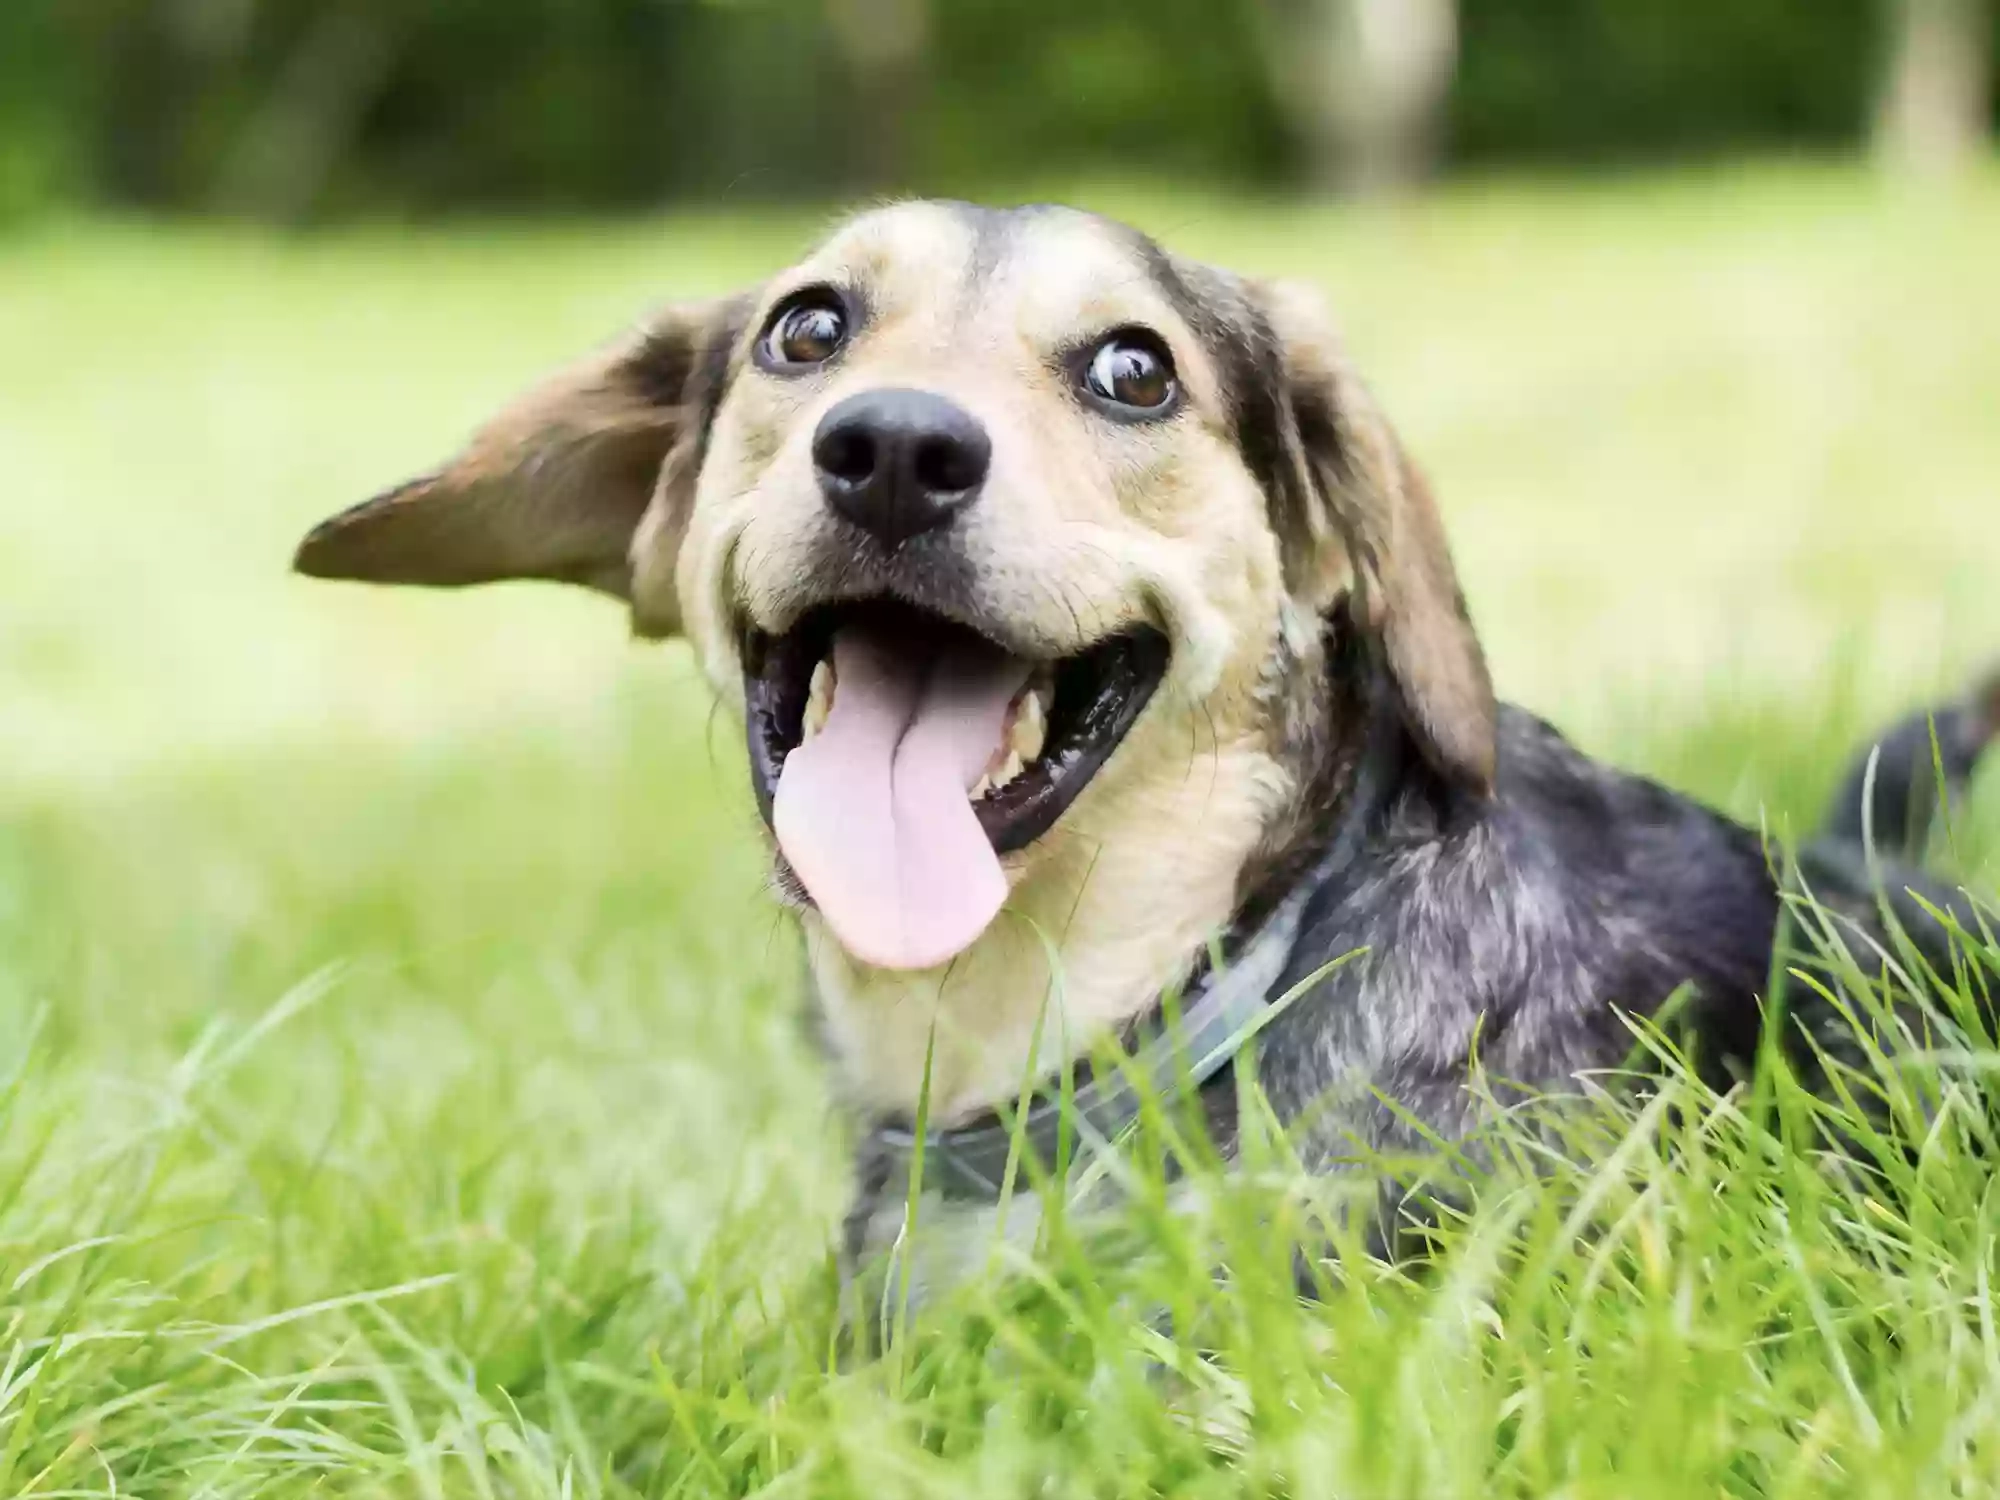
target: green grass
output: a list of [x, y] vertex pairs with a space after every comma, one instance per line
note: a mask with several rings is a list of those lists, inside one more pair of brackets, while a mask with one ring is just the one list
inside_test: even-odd
[[[1898, 1098], [1935, 1089], [1872, 1184], [1818, 1163], [1797, 1100], [1770, 1117], [1675, 1086], [1649, 1110], [1612, 1104], [1561, 1127], [1538, 1186], [1496, 1170], [1422, 1276], [1355, 1262], [1317, 1308], [1291, 1299], [1285, 1235], [1327, 1206], [1274, 1149], [1170, 1219], [1143, 1185], [1117, 1254], [1093, 1261], [1077, 1230], [927, 1314], [892, 1359], [833, 1372], [825, 1238], [842, 1196], [840, 1134], [797, 1016], [793, 940], [759, 897], [760, 855], [731, 725], [711, 716], [680, 648], [630, 647], [612, 609], [550, 590], [402, 598], [289, 580], [287, 548], [308, 522], [432, 460], [503, 394], [662, 296], [712, 292], [777, 265], [813, 228], [805, 214], [572, 229], [361, 234], [293, 243], [225, 233], [83, 223], [0, 244], [0, 1494], [185, 1495], [1926, 1495], [1991, 1493], [2000, 1479], [2000, 1336], [1991, 1285], [2000, 1213], [1985, 1172], [1991, 1073], [1921, 1060], [1884, 1068]], [[1897, 201], [1846, 171], [1770, 168], [1602, 185], [1474, 184], [1396, 213], [1360, 216], [1126, 192], [1097, 194], [1200, 255], [1324, 280], [1404, 431], [1435, 472], [1500, 683], [1589, 746], [1780, 830], [1808, 825], [1861, 732], [2000, 650], [2000, 177], [1949, 203]], [[1989, 892], [2000, 869], [2000, 787], [1985, 778], [1954, 860]], [[1149, 1330], [1153, 1307], [1173, 1308], [1176, 1344]]]

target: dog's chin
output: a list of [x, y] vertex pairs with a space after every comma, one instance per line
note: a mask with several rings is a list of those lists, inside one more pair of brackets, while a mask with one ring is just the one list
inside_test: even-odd
[[749, 760], [759, 809], [769, 826], [787, 760], [820, 726], [810, 723], [816, 674], [831, 661], [835, 637], [846, 630], [864, 631], [877, 640], [892, 642], [913, 674], [952, 650], [969, 649], [1013, 659], [1024, 680], [1009, 706], [1007, 724], [1040, 715], [1040, 735], [1014, 742], [1020, 765], [995, 765], [967, 791], [972, 810], [996, 855], [1023, 850], [1044, 836], [1100, 772], [1140, 718], [1166, 674], [1172, 654], [1166, 635], [1146, 625], [1119, 632], [1065, 657], [1045, 658], [1017, 654], [994, 636], [899, 601], [881, 599], [831, 604], [809, 610], [789, 629], [775, 635], [748, 626], [741, 631]]

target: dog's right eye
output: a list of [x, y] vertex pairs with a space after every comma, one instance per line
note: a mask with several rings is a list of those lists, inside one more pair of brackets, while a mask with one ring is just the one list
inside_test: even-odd
[[834, 292], [822, 287], [797, 294], [778, 306], [756, 348], [758, 364], [771, 371], [793, 374], [822, 364], [837, 354], [848, 336], [848, 317], [844, 306]]
[[1107, 336], [1090, 354], [1078, 373], [1081, 388], [1104, 411], [1124, 421], [1148, 420], [1167, 415], [1174, 405], [1180, 389], [1170, 354], [1159, 337], [1148, 330], [1133, 328]]

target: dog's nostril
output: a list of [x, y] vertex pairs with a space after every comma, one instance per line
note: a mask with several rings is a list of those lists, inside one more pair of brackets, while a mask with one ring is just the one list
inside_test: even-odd
[[858, 425], [836, 429], [824, 435], [817, 447], [814, 456], [818, 467], [832, 477], [851, 484], [861, 484], [873, 476], [877, 467], [877, 447], [873, 434]]
[[923, 488], [934, 493], [957, 493], [973, 489], [984, 480], [987, 456], [957, 437], [940, 435], [921, 440], [914, 456], [914, 474]]

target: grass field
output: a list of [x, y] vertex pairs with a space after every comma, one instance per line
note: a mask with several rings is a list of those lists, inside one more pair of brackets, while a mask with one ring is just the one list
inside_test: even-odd
[[[2000, 1493], [2000, 1204], [1977, 1160], [1993, 1110], [1979, 1069], [1909, 1068], [1947, 1102], [1876, 1188], [1857, 1187], [1739, 1106], [1593, 1115], [1535, 1188], [1498, 1176], [1421, 1276], [1358, 1265], [1323, 1306], [1293, 1305], [1282, 1236], [1312, 1196], [1272, 1162], [1179, 1220], [1138, 1212], [1126, 1256], [1099, 1273], [1066, 1241], [929, 1314], [889, 1360], [835, 1371], [824, 1242], [842, 1195], [840, 1135], [797, 1021], [792, 939], [759, 897], [760, 855], [731, 724], [710, 716], [678, 647], [631, 647], [612, 608], [550, 590], [403, 598], [288, 579], [288, 547], [308, 522], [429, 462], [522, 381], [665, 296], [716, 291], [780, 264], [814, 227], [808, 216], [717, 215], [617, 227], [360, 233], [303, 241], [92, 222], [0, 243], [0, 1495], [1919, 1496]], [[1814, 818], [1850, 742], [2000, 650], [2000, 175], [1951, 203], [1895, 201], [1856, 173], [1772, 167], [1594, 185], [1501, 181], [1370, 216], [1115, 191], [1095, 195], [1198, 255], [1323, 280], [1411, 444], [1433, 467], [1501, 687], [1602, 752], [1783, 831]], [[1982, 890], [2000, 881], [2000, 777], [1984, 778], [1951, 858]], [[1175, 1308], [1178, 1345], [1148, 1331], [1153, 1304]]]

